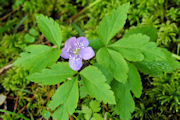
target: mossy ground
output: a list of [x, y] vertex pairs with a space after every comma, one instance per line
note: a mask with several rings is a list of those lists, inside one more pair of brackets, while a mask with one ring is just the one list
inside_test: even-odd
[[[1, 0], [0, 3], [0, 49], [0, 68], [3, 68], [8, 65], [13, 63], [26, 46], [32, 44], [45, 44], [51, 46], [51, 45], [39, 32], [35, 19], [35, 14], [40, 13], [51, 17], [59, 23], [63, 33], [63, 39], [64, 41], [70, 37], [85, 34], [87, 38], [95, 38], [96, 34], [95, 31], [101, 19], [114, 8], [128, 1], [130, 1], [131, 6], [126, 24], [124, 29], [129, 29], [134, 26], [145, 24], [152, 25], [158, 29], [158, 38], [155, 42], [161, 47], [165, 47], [175, 55], [176, 57], [180, 55], [180, 0], [103, 0], [97, 4], [90, 7], [87, 7], [96, 0], [12, 0]], [[46, 107], [47, 102], [51, 97], [58, 86], [45, 86], [29, 82], [25, 78], [28, 74], [28, 72], [20, 68], [11, 68], [4, 72], [0, 76], [0, 93], [6, 96], [6, 100], [0, 107], [2, 109], [23, 115], [24, 116], [33, 120], [42, 119], [42, 112]], [[143, 87], [143, 94], [140, 99], [136, 99], [136, 109], [132, 116], [132, 119], [143, 120], [178, 120], [180, 117], [179, 111], [180, 91], [180, 71], [178, 70], [171, 74], [167, 74], [165, 73], [163, 77], [152, 78], [147, 76], [142, 75]], [[96, 116], [99, 120], [104, 118], [105, 115], [110, 120], [117, 120], [120, 118], [115, 114], [113, 106], [108, 106], [102, 103], [97, 103], [91, 98], [85, 98], [80, 101], [83, 105], [79, 105], [77, 110], [71, 119], [75, 118], [81, 120], [88, 119], [88, 116]], [[5, 120], [17, 120], [22, 119], [16, 115], [0, 113], [0, 117]], [[122, 29], [114, 39], [121, 38], [125, 32]], [[27, 34], [30, 35], [30, 40], [27, 40]], [[37, 32], [30, 32], [32, 28]], [[93, 101], [93, 105], [88, 105], [92, 102]], [[92, 111], [95, 109], [99, 109], [96, 111]]]

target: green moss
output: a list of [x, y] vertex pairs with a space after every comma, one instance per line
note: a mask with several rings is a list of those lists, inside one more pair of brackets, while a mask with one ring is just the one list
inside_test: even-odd
[[[72, 20], [84, 33], [87, 38], [91, 39], [96, 37], [96, 29], [100, 20], [114, 8], [128, 1], [130, 1], [131, 5], [129, 12], [128, 19], [125, 28], [131, 29], [129, 27], [143, 24], [154, 25], [158, 30], [158, 38], [156, 41], [159, 46], [168, 48], [170, 51], [178, 54], [179, 52], [177, 48], [180, 40], [179, 16], [180, 16], [179, 10], [180, 0], [170, 0], [172, 1], [165, 0], [102, 0], [100, 3], [96, 4], [79, 15], [76, 14], [86, 8], [97, 0], [77, 0], [75, 1], [69, 0], [13, 0], [15, 1], [8, 0], [1, 0], [0, 3], [1, 4], [0, 9], [1, 18], [19, 7], [21, 8], [16, 11], [5, 19], [0, 22], [0, 26], [5, 28], [2, 33], [0, 33], [0, 55], [0, 68], [12, 63], [19, 55], [19, 53], [23, 51], [27, 44], [31, 44], [31, 41], [27, 43], [25, 39], [25, 35], [30, 33], [31, 28], [37, 29], [35, 18], [35, 13], [42, 13], [55, 19], [59, 23], [63, 33], [63, 41], [64, 41], [73, 36], [79, 36], [77, 28], [72, 25], [71, 22], [67, 22], [74, 14], [78, 15]], [[136, 99], [137, 108], [132, 119], [153, 120], [165, 119], [163, 120], [171, 119], [176, 120], [178, 117], [178, 111], [180, 91], [179, 85], [180, 71], [177, 71], [172, 74], [166, 74], [160, 78], [148, 78], [150, 81], [143, 81], [144, 89], [144, 93], [140, 99]], [[25, 79], [28, 73], [20, 68], [13, 68], [0, 76], [1, 87], [3, 87], [3, 92], [9, 96], [13, 97], [12, 103], [14, 104], [16, 96], [19, 98], [17, 108], [15, 114], [25, 106], [28, 107], [21, 113], [25, 116], [32, 119], [37, 119], [41, 118], [41, 114], [51, 96], [52, 96], [57, 86], [51, 86], [51, 87], [34, 84], [31, 83]], [[114, 111], [114, 107], [108, 106], [109, 110], [108, 111], [100, 104], [101, 109], [96, 116], [106, 116], [114, 120], [118, 119]], [[46, 39], [39, 40], [42, 38], [41, 33], [35, 37], [35, 43], [48, 44]], [[2, 119], [9, 120], [18, 120], [18, 117], [7, 114]], [[83, 100], [83, 104], [91, 109], [89, 104], [92, 99], [86, 98]], [[13, 32], [18, 25], [26, 15], [28, 15], [27, 19], [17, 28], [17, 32]], [[122, 29], [114, 39], [118, 39], [122, 37], [124, 33]], [[84, 113], [78, 113], [77, 118], [84, 119]], [[81, 111], [82, 105], [77, 108]], [[145, 79], [144, 75], [142, 79]]]

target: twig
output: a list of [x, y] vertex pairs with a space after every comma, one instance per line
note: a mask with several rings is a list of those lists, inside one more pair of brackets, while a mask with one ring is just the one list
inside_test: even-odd
[[[26, 105], [18, 111], [18, 115], [19, 114], [24, 111], [27, 107], [27, 105]], [[35, 96], [34, 96], [31, 98], [32, 102], [35, 98]]]
[[108, 109], [107, 105], [103, 103], [103, 105], [106, 110], [107, 112], [108, 110]]
[[74, 120], [74, 118], [73, 117], [69, 115], [69, 120]]
[[38, 39], [35, 43], [36, 44], [42, 43], [43, 45], [43, 42], [44, 36], [42, 35], [37, 36], [39, 37], [39, 41]]
[[87, 10], [93, 6], [101, 1], [102, 0], [96, 0], [96, 1], [92, 3], [88, 6], [84, 8], [74, 15], [64, 22], [66, 22], [67, 23], [74, 20], [74, 19]]
[[1, 21], [5, 19], [18, 10], [19, 10], [20, 7], [17, 7], [17, 8], [10, 12], [4, 16], [0, 18], [0, 22]]
[[86, 11], [86, 8], [83, 8], [83, 9], [79, 11], [79, 12], [75, 14], [64, 22], [68, 23], [71, 21], [72, 21], [81, 14], [85, 11]]
[[15, 99], [11, 96], [7, 96], [6, 98], [11, 100]]
[[4, 67], [0, 69], [0, 75], [4, 73], [5, 71], [9, 70], [12, 66], [12, 64], [8, 64], [10, 65], [4, 66]]
[[68, 11], [63, 11], [65, 12], [61, 12], [57, 15], [60, 16], [67, 12]]
[[18, 115], [19, 114], [27, 108], [27, 106], [26, 104], [23, 108], [18, 111]]
[[17, 95], [14, 107], [14, 111], [16, 111], [18, 103], [19, 97]]

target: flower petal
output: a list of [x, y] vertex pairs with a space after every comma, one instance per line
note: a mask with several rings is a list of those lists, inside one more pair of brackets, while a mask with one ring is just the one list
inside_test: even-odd
[[88, 60], [92, 58], [95, 54], [92, 48], [90, 47], [85, 47], [87, 48], [82, 48], [80, 49], [80, 53], [81, 57], [85, 60]]
[[70, 38], [67, 40], [66, 39], [65, 46], [65, 47], [72, 48], [76, 47], [74, 46], [76, 42], [77, 42], [76, 37], [72, 37]]
[[71, 58], [73, 59], [69, 59], [69, 66], [75, 71], [76, 71], [80, 70], [83, 64], [82, 63], [82, 59], [80, 58]]
[[89, 41], [84, 37], [79, 37], [78, 39], [77, 37], [77, 42], [81, 44], [83, 45], [80, 47], [87, 47], [89, 45]]
[[67, 51], [67, 47], [63, 47], [65, 48], [62, 48], [60, 56], [64, 58], [65, 59], [69, 59], [70, 55], [71, 54]]

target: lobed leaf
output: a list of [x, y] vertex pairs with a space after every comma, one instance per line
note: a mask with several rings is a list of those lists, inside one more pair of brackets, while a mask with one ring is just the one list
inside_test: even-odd
[[91, 46], [96, 53], [102, 46], [103, 48], [103, 44], [99, 38], [95, 38], [93, 39], [89, 39], [89, 46]]
[[171, 53], [164, 49], [161, 49], [161, 50], [165, 55], [166, 59], [162, 60], [154, 61], [150, 61], [144, 60], [140, 62], [135, 62], [134, 64], [139, 70], [145, 74], [147, 74], [151, 76], [159, 76], [163, 75], [163, 72], [170, 73], [177, 69], [180, 69], [180, 63], [178, 61], [177, 62], [175, 58], [173, 58]]
[[156, 61], [166, 59], [165, 55], [162, 51], [160, 47], [159, 49], [154, 42], [149, 42], [149, 37], [145, 35], [141, 34], [134, 34], [123, 38], [111, 45], [110, 44], [110, 48], [111, 48], [121, 53], [127, 60], [132, 61], [143, 61], [141, 60], [146, 59], [148, 61]]
[[42, 70], [44, 68], [51, 65], [57, 61], [60, 56], [60, 50], [56, 49], [58, 48], [53, 48], [43, 45], [31, 45], [26, 48], [25, 47], [25, 52], [21, 53], [19, 58], [12, 64], [15, 66], [19, 66], [24, 68], [25, 69], [29, 69], [31, 73], [38, 72]]
[[123, 84], [116, 81], [113, 81], [111, 85], [113, 90], [115, 94], [117, 104], [116, 107], [116, 113], [121, 116], [119, 117], [123, 120], [130, 120], [131, 116], [131, 114], [134, 110], [135, 109], [135, 105], [132, 95], [131, 97], [130, 89], [127, 81], [126, 84]]
[[104, 75], [102, 74], [100, 70], [99, 71], [96, 67], [92, 66], [88, 66], [90, 67], [87, 67], [80, 72], [81, 78], [83, 82], [83, 84], [86, 89], [87, 93], [91, 95], [91, 96], [96, 98], [97, 100], [102, 101], [105, 103], [114, 104], [115, 104], [115, 98], [113, 92], [109, 89], [111, 89], [109, 85], [106, 83], [106, 79]]
[[[48, 105], [48, 106], [51, 110], [55, 110], [55, 111], [53, 115], [53, 119], [62, 120], [69, 120], [69, 115], [73, 114], [73, 113], [75, 110], [77, 106], [79, 96], [78, 87], [78, 79], [76, 78], [72, 79], [74, 80], [70, 80], [60, 86], [55, 93], [52, 98], [52, 99]], [[57, 109], [57, 110], [54, 109], [58, 108]]]
[[106, 78], [107, 79], [107, 83], [110, 84], [113, 79], [113, 73], [111, 73], [109, 69], [102, 65], [97, 63], [95, 63], [94, 66], [98, 68], [103, 74]]
[[100, 39], [104, 45], [107, 45], [110, 40], [115, 36], [115, 34], [122, 29], [126, 21], [127, 17], [128, 10], [130, 5], [131, 4], [127, 3], [125, 4], [124, 4], [120, 6], [116, 9], [112, 10], [112, 12], [108, 15], [104, 17], [100, 23], [98, 28], [97, 30], [98, 36], [99, 34]]
[[128, 64], [129, 69], [128, 76], [128, 82], [130, 89], [138, 99], [140, 97], [142, 93], [142, 88], [143, 90], [142, 85], [141, 78], [139, 73], [137, 69], [133, 64], [129, 63]]
[[118, 81], [124, 83], [127, 81], [128, 66], [126, 62], [122, 56], [121, 55], [121, 54], [113, 50], [106, 48], [101, 48], [97, 53], [97, 57], [96, 55], [97, 61], [98, 63], [108, 68], [109, 68], [110, 72], [113, 73], [114, 78]]
[[40, 83], [44, 85], [53, 85], [61, 82], [65, 80], [69, 77], [71, 77], [77, 72], [75, 71], [74, 71], [70, 68], [68, 63], [65, 62], [63, 63], [58, 62], [58, 63], [51, 66], [49, 67], [51, 68], [45, 69], [41, 72], [37, 73], [35, 73], [27, 77], [27, 79], [28, 79], [36, 83]]
[[94, 100], [92, 100], [89, 104], [90, 107], [94, 113], [96, 112], [100, 112], [101, 109], [100, 104], [100, 103]]
[[158, 32], [156, 28], [150, 25], [140, 25], [142, 26], [133, 27], [128, 30], [124, 35], [123, 37], [127, 37], [131, 35], [140, 33], [146, 35], [150, 38], [150, 41], [155, 42], [156, 41], [158, 37], [157, 32]]
[[52, 18], [48, 18], [48, 17], [41, 14], [40, 15], [36, 15], [36, 18], [38, 26], [40, 30], [47, 39], [51, 42], [59, 47], [60, 47], [62, 40], [62, 35], [61, 30], [58, 23], [55, 22]]

